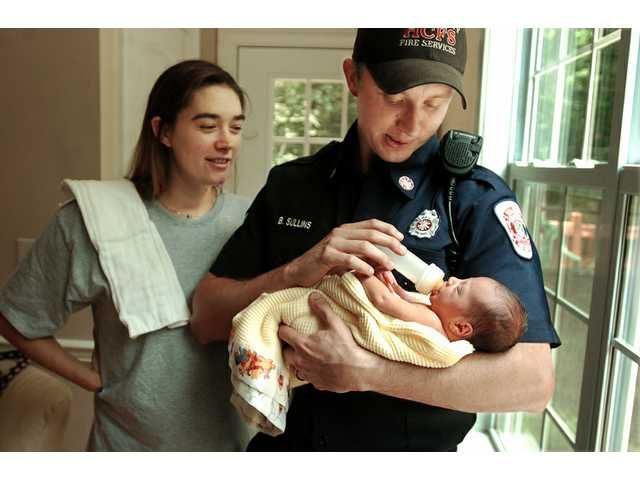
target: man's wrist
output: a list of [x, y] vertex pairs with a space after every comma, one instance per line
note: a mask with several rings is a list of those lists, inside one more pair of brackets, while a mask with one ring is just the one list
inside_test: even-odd
[[283, 265], [281, 269], [281, 273], [282, 283], [284, 284], [284, 288], [287, 288], [299, 286], [295, 278], [296, 272], [295, 259]]
[[358, 382], [356, 388], [357, 391], [371, 391], [380, 392], [380, 379], [385, 377], [389, 361], [382, 357], [369, 351], [365, 351], [367, 356], [360, 375], [358, 375]]

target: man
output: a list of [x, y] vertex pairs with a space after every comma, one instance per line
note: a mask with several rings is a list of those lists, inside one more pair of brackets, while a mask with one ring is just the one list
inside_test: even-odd
[[[560, 344], [548, 314], [537, 251], [529, 239], [512, 191], [493, 173], [479, 166], [457, 184], [453, 227], [462, 247], [454, 272], [446, 253], [452, 242], [445, 201], [448, 178], [440, 167], [436, 133], [456, 92], [466, 108], [462, 79], [466, 57], [466, 41], [464, 29], [359, 29], [351, 59], [344, 60], [343, 69], [351, 93], [358, 99], [358, 119], [341, 143], [334, 142], [315, 154], [274, 168], [249, 210], [244, 224], [235, 232], [196, 291], [191, 329], [200, 342], [228, 338], [231, 318], [262, 293], [295, 286], [311, 286], [327, 274], [351, 270], [366, 275], [392, 267], [389, 259], [374, 245], [385, 245], [401, 255], [407, 248], [428, 262], [435, 262], [449, 277], [492, 276], [520, 296], [529, 316], [529, 328], [519, 343], [506, 353], [493, 354], [474, 353], [451, 368], [435, 370], [392, 362], [359, 348], [347, 328], [321, 299], [312, 297], [310, 303], [326, 328], [306, 338], [283, 325], [278, 336], [291, 347], [284, 354], [299, 376], [313, 384], [297, 389], [287, 418], [287, 431], [275, 439], [259, 433], [250, 444], [249, 450], [454, 450], [475, 422], [475, 411], [542, 410], [552, 395], [554, 380], [549, 346]], [[401, 286], [413, 289], [411, 282], [398, 275]]]

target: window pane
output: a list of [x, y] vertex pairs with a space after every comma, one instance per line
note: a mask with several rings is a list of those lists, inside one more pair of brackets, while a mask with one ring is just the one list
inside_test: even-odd
[[555, 185], [548, 185], [530, 182], [518, 181], [516, 185], [516, 194], [522, 205], [524, 218], [539, 252], [543, 273], [544, 285], [552, 291], [556, 291], [560, 249], [560, 227], [562, 223], [562, 216], [564, 201], [564, 187]]
[[543, 38], [541, 62], [541, 68], [557, 63], [559, 59], [559, 53], [561, 29], [543, 29]]
[[500, 433], [500, 438], [504, 447], [507, 452], [535, 452], [540, 451], [542, 432], [543, 413], [537, 414], [531, 414], [522, 412], [514, 413], [499, 414], [496, 426]]
[[341, 137], [341, 122], [342, 96], [344, 87], [342, 83], [319, 83], [313, 82], [311, 86], [311, 105], [309, 115], [309, 136], [314, 137]]
[[592, 43], [593, 39], [593, 29], [569, 29], [568, 42], [568, 52], [570, 55], [576, 53], [577, 50], [588, 45]]
[[619, 28], [605, 28], [603, 31], [603, 35], [605, 36], [616, 31], [617, 30], [619, 30]]
[[538, 414], [520, 413], [522, 420], [522, 433], [526, 438], [532, 449], [539, 450], [541, 441], [543, 420], [543, 413]]
[[517, 181], [516, 186], [516, 194], [520, 202], [526, 223], [539, 252], [543, 273], [544, 285], [555, 292], [556, 290], [560, 248], [560, 226], [562, 222], [562, 214], [564, 202], [564, 187], [553, 185], [547, 185], [533, 182]]
[[562, 118], [560, 128], [560, 137], [558, 163], [565, 165], [574, 165], [576, 159], [582, 159], [582, 148], [584, 138], [589, 86], [591, 55], [578, 60], [566, 66], [563, 100]]
[[562, 306], [558, 306], [556, 313], [555, 326], [559, 336], [562, 340], [562, 346], [552, 351], [554, 360], [556, 380], [555, 392], [551, 402], [555, 410], [575, 434], [576, 430], [579, 405], [588, 330], [587, 325]]
[[543, 446], [543, 450], [549, 452], [570, 452], [574, 450], [571, 444], [562, 433], [552, 420], [548, 416], [545, 425], [545, 437]]
[[564, 187], [553, 185], [546, 185], [540, 184], [541, 195], [540, 200], [537, 204], [539, 209], [540, 221], [540, 226], [539, 233], [535, 241], [540, 254], [543, 272], [544, 284], [549, 288], [555, 292], [557, 289], [557, 282], [560, 259], [561, 232], [562, 216], [564, 201], [565, 191]]
[[613, 385], [611, 406], [608, 425], [608, 434], [607, 451], [640, 451], [640, 381], [638, 365], [617, 350], [614, 356]]
[[619, 311], [621, 322], [618, 334], [622, 338], [636, 349], [640, 350], [640, 240], [639, 236], [640, 230], [640, 197], [634, 196], [631, 202], [625, 236], [625, 244], [623, 257], [622, 270], [621, 293]]
[[595, 100], [595, 107], [591, 158], [603, 162], [607, 162], [609, 157], [609, 149], [614, 98], [615, 94], [616, 78], [619, 44], [617, 43], [607, 46], [598, 53], [597, 94]]
[[305, 86], [306, 82], [303, 80], [288, 80], [276, 79], [274, 83], [273, 102], [273, 132], [274, 136], [289, 137], [304, 137], [305, 111]]
[[553, 116], [554, 110], [557, 75], [557, 70], [543, 75], [538, 80], [538, 86], [539, 90], [538, 94], [535, 129], [534, 159], [539, 160], [549, 160], [551, 151], [551, 140], [553, 124]]
[[538, 184], [520, 180], [516, 180], [514, 190], [517, 199], [522, 211], [525, 222], [533, 235], [536, 209], [535, 204], [534, 191]]
[[628, 451], [636, 452], [640, 452], [640, 376], [637, 376], [637, 367], [636, 370], [637, 381], [634, 395], [633, 408], [633, 412], [630, 425], [631, 425], [631, 429], [629, 437]]
[[330, 142], [325, 142], [327, 143], [322, 143], [318, 144], [314, 143], [310, 144], [310, 155], [312, 155], [316, 153], [325, 146], [325, 145]]
[[559, 292], [562, 297], [588, 314], [591, 302], [591, 295], [597, 248], [597, 226], [599, 222], [600, 208], [602, 194], [600, 190], [585, 188], [569, 188], [567, 199], [567, 206], [563, 230], [563, 242]]
[[301, 144], [278, 142], [274, 142], [272, 166], [278, 165], [302, 156], [304, 155], [304, 146], [305, 145]]
[[[629, 147], [626, 162], [630, 164], [640, 164], [640, 69], [638, 69], [636, 73], [635, 87], [635, 91], [633, 95], [632, 118]], [[638, 49], [637, 57], [637, 61], [640, 65], [640, 49]]]

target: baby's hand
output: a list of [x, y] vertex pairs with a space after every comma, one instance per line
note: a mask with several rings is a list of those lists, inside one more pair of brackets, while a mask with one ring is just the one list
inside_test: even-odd
[[394, 276], [391, 271], [387, 270], [382, 271], [378, 271], [375, 275], [391, 292], [396, 293], [395, 288], [399, 286], [396, 281]]
[[376, 278], [382, 282], [393, 294], [398, 296], [404, 300], [412, 303], [416, 303], [416, 299], [412, 297], [410, 293], [403, 289], [397, 282], [394, 276], [391, 271], [386, 270], [375, 273]]
[[424, 304], [424, 301], [416, 299], [414, 292], [408, 292], [401, 287], [396, 281], [394, 276], [389, 271], [381, 273], [388, 273], [391, 278], [388, 282], [385, 283], [390, 290], [395, 294], [404, 300], [411, 303], [415, 303]]

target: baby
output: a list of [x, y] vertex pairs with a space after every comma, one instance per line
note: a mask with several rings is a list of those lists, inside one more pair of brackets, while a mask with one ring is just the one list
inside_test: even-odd
[[476, 350], [488, 352], [499, 352], [507, 350], [515, 344], [526, 329], [526, 312], [518, 297], [502, 284], [488, 277], [474, 277], [466, 279], [450, 278], [430, 294], [430, 306], [420, 301], [412, 294], [401, 288], [389, 270], [370, 277], [359, 277], [370, 301], [383, 313], [402, 320], [420, 323], [431, 327], [443, 334], [451, 341], [464, 339], [473, 344]]

